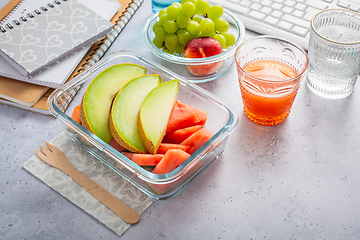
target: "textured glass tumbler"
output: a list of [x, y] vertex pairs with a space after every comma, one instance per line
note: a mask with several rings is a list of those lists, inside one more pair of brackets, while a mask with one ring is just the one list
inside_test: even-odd
[[180, 0], [152, 0], [152, 8], [153, 12], [157, 12], [171, 5], [171, 4], [175, 2], [179, 2], [180, 4]]
[[311, 23], [311, 28], [308, 52], [309, 60], [309, 68], [307, 74], [307, 83], [311, 90], [317, 94], [323, 97], [335, 99], [346, 97], [352, 93], [358, 76], [360, 71], [360, 14], [347, 10], [333, 9], [329, 9], [320, 12], [313, 17]]
[[289, 114], [294, 100], [308, 65], [308, 58], [305, 50], [295, 44], [283, 39], [275, 37], [263, 35], [246, 40], [240, 45], [235, 53], [235, 60], [237, 67], [238, 78], [245, 114], [250, 120], [258, 124], [267, 126], [279, 124], [285, 120]]

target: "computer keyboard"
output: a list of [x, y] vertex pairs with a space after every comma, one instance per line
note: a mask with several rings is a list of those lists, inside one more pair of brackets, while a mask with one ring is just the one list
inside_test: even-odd
[[360, 12], [360, 0], [208, 0], [212, 5], [217, 4], [221, 5], [226, 9], [233, 13], [238, 19], [242, 21], [246, 29], [259, 33], [281, 37], [294, 42], [301, 46], [307, 50], [310, 31], [310, 26], [311, 18], [317, 13], [322, 10], [332, 8], [344, 8], [358, 12]]

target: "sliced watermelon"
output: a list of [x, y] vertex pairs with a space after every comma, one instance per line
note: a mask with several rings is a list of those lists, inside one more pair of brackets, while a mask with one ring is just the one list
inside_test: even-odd
[[194, 133], [204, 127], [202, 126], [204, 125], [196, 125], [185, 128], [176, 130], [164, 136], [163, 141], [163, 142], [168, 143], [172, 143], [179, 144]]
[[77, 105], [74, 109], [72, 114], [71, 117], [74, 121], [78, 122], [80, 125], [82, 124], [80, 118], [80, 105]]
[[195, 108], [189, 105], [183, 103], [178, 100], [177, 101], [171, 113], [168, 124], [166, 132], [166, 134], [168, 134], [176, 130], [196, 125], [204, 125], [206, 121], [207, 117], [207, 113], [204, 111], [200, 109]]
[[152, 173], [159, 174], [165, 174], [170, 172], [180, 165], [187, 159], [190, 157], [190, 154], [182, 150], [178, 149], [169, 149], [166, 153], [163, 158], [157, 165], [152, 172]]
[[136, 153], [126, 152], [122, 152], [122, 154], [140, 166], [155, 166], [163, 159], [164, 155], [162, 154], [146, 154]]
[[205, 128], [202, 128], [183, 141], [181, 144], [189, 147], [187, 151], [187, 153], [192, 154], [197, 150], [205, 143], [214, 135], [211, 131]]
[[161, 143], [157, 151], [157, 154], [164, 154], [170, 149], [180, 149], [186, 152], [186, 151], [188, 148], [188, 146], [184, 145], [169, 143]]
[[199, 119], [199, 123], [197, 124], [202, 125], [204, 126], [207, 120], [208, 114], [207, 112], [201, 109], [195, 108], [193, 106], [193, 108], [195, 111]]

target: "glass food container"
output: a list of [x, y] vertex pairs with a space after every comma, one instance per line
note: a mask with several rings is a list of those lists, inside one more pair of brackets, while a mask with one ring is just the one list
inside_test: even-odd
[[[67, 135], [74, 141], [80, 145], [99, 160], [118, 174], [149, 196], [156, 199], [167, 199], [176, 195], [223, 152], [227, 142], [229, 134], [233, 131], [238, 122], [238, 117], [234, 110], [227, 104], [212, 94], [167, 69], [159, 64], [146, 59], [140, 55], [129, 51], [120, 51], [109, 55], [90, 67], [81, 74], [53, 92], [48, 101], [48, 106], [53, 115], [65, 123]], [[66, 113], [62, 103], [67, 100], [68, 95], [72, 93], [73, 89], [83, 85], [87, 85], [100, 73], [111, 66], [123, 63], [133, 63], [147, 68], [147, 74], [159, 74], [164, 82], [173, 79], [179, 79], [180, 83], [179, 89], [177, 97], [181, 102], [206, 111], [208, 114], [208, 118], [205, 127], [213, 132], [215, 135], [193, 154], [182, 164], [170, 173], [164, 174], [155, 174], [136, 164], [102, 140], [79, 124], [71, 118], [71, 113]]]
[[[158, 21], [159, 13], [153, 14], [148, 20], [144, 28], [144, 35], [146, 43], [150, 50], [153, 54], [154, 60], [174, 72], [184, 77], [189, 81], [196, 83], [208, 82], [217, 79], [227, 73], [234, 63], [234, 54], [237, 48], [245, 39], [245, 28], [242, 22], [235, 17], [232, 13], [224, 9], [224, 13], [222, 17], [226, 19], [230, 25], [229, 31], [233, 34], [236, 40], [234, 44], [226, 49], [221, 53], [210, 57], [202, 58], [186, 58], [181, 55], [174, 55], [167, 53], [155, 46], [153, 42], [155, 35], [153, 28], [154, 24]], [[217, 63], [222, 61], [222, 66], [215, 72], [209, 75], [200, 76], [196, 76], [190, 73], [187, 67], [193, 67], [195, 66], [204, 67], [211, 64]]]

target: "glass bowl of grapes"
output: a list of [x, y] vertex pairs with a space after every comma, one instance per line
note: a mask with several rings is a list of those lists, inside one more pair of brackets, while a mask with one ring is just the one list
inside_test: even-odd
[[238, 46], [244, 41], [245, 35], [245, 29], [243, 23], [232, 14], [219, 5], [210, 5], [207, 0], [182, 0], [181, 3], [176, 2], [154, 14], [148, 20], [144, 29], [144, 34], [147, 45], [153, 54], [154, 60], [179, 75], [194, 83], [199, 83], [211, 81], [225, 74], [231, 68], [234, 63], [234, 53]]

